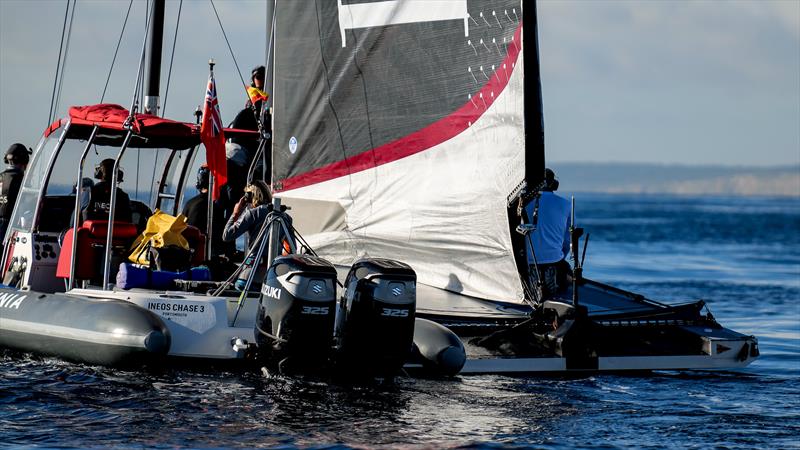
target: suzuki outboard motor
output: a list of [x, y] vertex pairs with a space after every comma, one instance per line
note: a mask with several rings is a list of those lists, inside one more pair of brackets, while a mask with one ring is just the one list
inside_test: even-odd
[[338, 348], [336, 363], [338, 372], [356, 377], [391, 376], [397, 373], [409, 357], [413, 346], [414, 321], [416, 302], [416, 273], [407, 265], [391, 259], [362, 259], [353, 265], [346, 278], [344, 296], [340, 301], [336, 319], [336, 333]]
[[289, 255], [276, 258], [270, 268], [261, 291], [255, 332], [259, 356], [268, 367], [276, 367], [282, 373], [297, 373], [323, 370], [327, 367], [332, 347], [336, 304], [336, 272], [334, 267], [324, 259], [308, 255]]

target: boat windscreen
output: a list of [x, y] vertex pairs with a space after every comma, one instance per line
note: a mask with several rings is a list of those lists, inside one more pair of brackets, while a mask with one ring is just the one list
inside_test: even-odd
[[57, 147], [61, 133], [54, 133], [42, 138], [33, 154], [26, 170], [26, 175], [22, 186], [18, 195], [10, 226], [13, 229], [24, 232], [30, 232], [33, 224], [33, 218], [36, 208], [39, 195], [46, 178], [48, 163]]
[[[74, 205], [74, 196], [79, 185], [85, 187], [86, 194], [82, 194], [82, 206], [88, 205], [88, 189], [98, 181], [97, 167], [104, 159], [116, 157], [120, 149], [113, 146], [93, 145], [87, 155], [83, 170], [83, 181], [79, 183], [77, 179], [79, 161], [87, 143], [82, 140], [66, 139], [58, 152], [54, 154], [58, 141], [57, 133], [44, 138], [44, 143], [35, 154], [28, 168], [24, 184], [20, 192], [12, 223], [14, 229], [28, 232], [35, 228], [41, 231], [62, 231], [54, 229], [53, 218], [50, 213], [53, 205], [56, 201], [65, 208], [71, 198]], [[129, 148], [125, 153], [120, 166], [123, 176], [120, 186], [128, 195], [132, 201], [139, 201], [149, 206], [153, 205], [158, 192], [158, 184], [171, 149]], [[175, 183], [168, 182], [161, 193], [174, 196], [176, 189]], [[33, 224], [36, 207], [43, 209], [38, 218], [38, 224]], [[71, 217], [74, 206], [70, 206], [64, 220]], [[67, 228], [71, 220], [60, 228]], [[41, 204], [37, 203], [42, 192]], [[48, 172], [48, 166], [52, 166], [52, 170]]]
[[[145, 148], [131, 147], [126, 151], [120, 164], [120, 168], [123, 174], [123, 180], [120, 186], [129, 196], [131, 200], [137, 200], [152, 206], [157, 190], [157, 185], [166, 160], [172, 150], [160, 148]], [[57, 157], [46, 190], [46, 195], [71, 195], [75, 193], [75, 187], [77, 183], [78, 162], [86, 144], [85, 141], [67, 139]], [[114, 159], [120, 151], [120, 147], [97, 145], [93, 145], [87, 156], [83, 172], [84, 183], [95, 183], [99, 181], [96, 175], [96, 170], [101, 161], [109, 158]]]

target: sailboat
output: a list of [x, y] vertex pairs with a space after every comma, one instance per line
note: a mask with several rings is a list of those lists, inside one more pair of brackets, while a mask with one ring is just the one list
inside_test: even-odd
[[[336, 1], [274, 2], [272, 145], [259, 147], [269, 156], [276, 211], [286, 206], [311, 255], [294, 254], [274, 259], [261, 291], [239, 293], [186, 282], [187, 289], [122, 289], [115, 286], [109, 272], [136, 229], [110, 221], [86, 225], [65, 219], [79, 210], [80, 195], [58, 192], [53, 182], [61, 170], [68, 170], [74, 183], [81, 179], [90, 150], [122, 160], [128, 148], [164, 152], [166, 162], [152, 201], [141, 210], [178, 213], [199, 144], [199, 127], [109, 105], [77, 107], [46, 131], [34, 154], [6, 238], [3, 274], [16, 277], [19, 288], [0, 288], [0, 346], [98, 364], [140, 366], [165, 361], [250, 361], [255, 357], [277, 358], [281, 368], [288, 347], [326, 359], [332, 342], [371, 343], [340, 354], [342, 363], [361, 369], [388, 366], [450, 374], [717, 368], [744, 367], [758, 356], [757, 339], [721, 327], [699, 302], [670, 306], [581, 277], [578, 262], [572, 291], [566, 298], [531, 298], [517, 206], [537, 193], [544, 170], [544, 143], [535, 2], [446, 0]], [[101, 286], [78, 282], [88, 259], [103, 266]], [[277, 236], [265, 227], [263, 245], [250, 247], [257, 261], [262, 254], [278, 255], [266, 236]], [[293, 326], [302, 343], [285, 347], [277, 324]], [[299, 321], [275, 319], [278, 301], [297, 309]], [[193, 234], [192, 248], [203, 248], [203, 232]], [[361, 304], [365, 315], [351, 314]], [[295, 288], [306, 285], [309, 296]]]
[[[672, 307], [580, 276], [581, 261], [574, 262], [575, 282], [570, 292], [534, 306], [524, 253], [524, 237], [515, 231], [521, 221], [518, 203], [534, 197], [542, 182], [545, 168], [544, 131], [537, 34], [536, 2], [513, 0], [483, 1], [353, 1], [315, 2], [313, 7], [289, 2], [278, 5], [275, 30], [273, 185], [313, 247], [335, 263], [345, 265], [361, 257], [383, 255], [409, 264], [417, 274], [417, 314], [454, 329], [467, 346], [467, 362], [461, 373], [714, 368], [744, 367], [758, 355], [757, 339], [721, 327], [700, 301]], [[573, 239], [573, 255], [579, 252], [578, 242]]]

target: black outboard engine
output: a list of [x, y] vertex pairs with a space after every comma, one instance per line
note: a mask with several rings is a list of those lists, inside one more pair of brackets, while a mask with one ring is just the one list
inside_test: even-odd
[[255, 333], [260, 357], [267, 367], [277, 368], [281, 373], [317, 372], [326, 368], [331, 355], [336, 305], [336, 270], [328, 261], [315, 256], [294, 254], [274, 259], [261, 290]]
[[339, 373], [357, 377], [391, 376], [397, 373], [409, 358], [413, 345], [416, 299], [416, 273], [407, 265], [393, 260], [373, 258], [360, 260], [353, 265], [346, 278], [344, 296], [340, 301], [336, 319], [337, 354], [336, 365]]

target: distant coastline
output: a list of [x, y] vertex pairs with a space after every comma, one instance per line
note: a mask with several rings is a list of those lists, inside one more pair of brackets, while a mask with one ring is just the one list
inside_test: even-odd
[[589, 163], [553, 162], [547, 164], [556, 171], [563, 189], [573, 192], [629, 193], [696, 195], [701, 194], [726, 195], [800, 197], [800, 165], [773, 167], [690, 166], [678, 165], [631, 163]]

